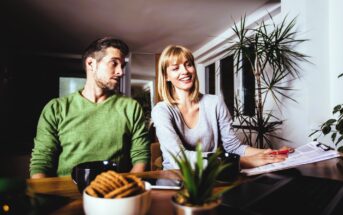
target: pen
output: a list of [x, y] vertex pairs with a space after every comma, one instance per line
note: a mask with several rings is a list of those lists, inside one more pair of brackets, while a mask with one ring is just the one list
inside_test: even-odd
[[273, 155], [284, 154], [288, 154], [289, 152], [289, 150], [285, 149], [287, 150], [282, 150], [274, 151], [269, 154]]

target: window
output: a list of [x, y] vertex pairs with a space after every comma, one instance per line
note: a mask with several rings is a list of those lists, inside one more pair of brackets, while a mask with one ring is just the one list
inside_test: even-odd
[[232, 116], [234, 115], [234, 60], [232, 55], [230, 55], [220, 60], [220, 84], [223, 97], [226, 104]]
[[153, 80], [133, 79], [131, 79], [131, 97], [138, 101], [141, 106], [143, 110], [147, 127], [151, 126], [150, 125], [151, 119], [151, 112], [153, 105], [154, 88], [153, 84]]
[[206, 85], [205, 90], [206, 94], [215, 94], [215, 63], [214, 63], [205, 67], [205, 73]]
[[[249, 116], [254, 116], [255, 114], [255, 77], [250, 63], [248, 59], [245, 57], [244, 59], [243, 57], [242, 77], [242, 81], [243, 101], [243, 114]], [[255, 59], [254, 53], [254, 49], [252, 46], [249, 50], [249, 59]]]
[[59, 97], [62, 97], [68, 95], [77, 91], [83, 88], [86, 81], [86, 79], [85, 78], [71, 77], [60, 77], [59, 80]]
[[[229, 110], [231, 115], [234, 116], [235, 102], [235, 98], [238, 98], [241, 109], [243, 115], [248, 116], [254, 116], [256, 107], [255, 100], [255, 77], [250, 63], [247, 57], [242, 59], [240, 62], [241, 66], [239, 71], [236, 71], [236, 68], [233, 55], [221, 57], [220, 59], [218, 56], [217, 61], [204, 67], [205, 83], [205, 93], [210, 94], [221, 94], [225, 103]], [[249, 59], [255, 59], [253, 47], [251, 46]]]

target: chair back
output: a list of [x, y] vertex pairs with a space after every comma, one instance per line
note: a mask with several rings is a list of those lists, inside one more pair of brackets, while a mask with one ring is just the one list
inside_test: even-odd
[[150, 167], [151, 171], [160, 170], [162, 170], [162, 153], [160, 149], [160, 145], [159, 142], [153, 142], [150, 147], [151, 151], [151, 158]]

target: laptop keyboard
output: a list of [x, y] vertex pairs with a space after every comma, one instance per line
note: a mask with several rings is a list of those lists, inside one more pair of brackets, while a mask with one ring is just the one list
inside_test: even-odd
[[[251, 210], [260, 214], [270, 215], [281, 214], [279, 215], [288, 214], [312, 214], [310, 215], [322, 214], [333, 198], [342, 187], [343, 183], [338, 181], [323, 179], [311, 177], [298, 177], [293, 180], [281, 188], [275, 191], [258, 201], [247, 207]], [[342, 204], [343, 199], [341, 199], [339, 204]]]

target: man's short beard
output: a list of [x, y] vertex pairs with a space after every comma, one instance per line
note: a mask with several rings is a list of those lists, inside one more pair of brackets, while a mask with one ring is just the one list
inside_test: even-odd
[[97, 78], [95, 81], [96, 85], [100, 88], [105, 92], [114, 92], [118, 86], [118, 85], [113, 86], [115, 87], [110, 87], [99, 80]]

